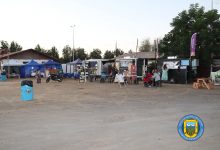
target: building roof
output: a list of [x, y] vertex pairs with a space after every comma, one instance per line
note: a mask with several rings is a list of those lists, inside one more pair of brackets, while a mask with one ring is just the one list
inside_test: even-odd
[[7, 57], [12, 57], [18, 55], [22, 55], [28, 52], [32, 52], [37, 54], [40, 55], [41, 55], [49, 59], [56, 60], [54, 61], [59, 61], [59, 60], [50, 56], [48, 56], [48, 55], [41, 52], [37, 51], [33, 49], [26, 49], [28, 50], [23, 50], [19, 51], [6, 54], [0, 55], [0, 60], [5, 59], [9, 58]]
[[153, 51], [149, 52], [138, 52], [126, 53], [117, 57], [116, 58], [116, 59], [129, 58], [135, 58], [150, 59], [155, 59], [155, 52]]
[[4, 48], [5, 49], [0, 49], [0, 56], [8, 53], [8, 49]]

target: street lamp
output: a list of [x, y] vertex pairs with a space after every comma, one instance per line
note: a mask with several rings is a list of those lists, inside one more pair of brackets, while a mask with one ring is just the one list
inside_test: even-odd
[[74, 60], [74, 48], [75, 50], [74, 43], [74, 29], [75, 25], [69, 27], [73, 28], [73, 62]]

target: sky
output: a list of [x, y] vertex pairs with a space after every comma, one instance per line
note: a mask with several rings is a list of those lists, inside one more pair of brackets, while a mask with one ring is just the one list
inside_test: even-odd
[[[23, 49], [35, 48], [38, 43], [43, 49], [50, 49], [53, 45], [59, 50], [60, 55], [64, 46], [69, 45], [72, 49], [73, 45], [73, 30], [74, 32], [74, 47], [76, 48], [80, 47], [85, 49], [87, 53], [91, 52], [94, 48], [99, 48], [103, 53], [107, 50], [114, 50], [117, 40], [117, 47], [127, 52], [131, 49], [131, 50], [135, 51], [138, 37], [139, 45], [145, 39], [149, 39], [152, 41], [157, 38], [163, 38], [163, 36], [171, 30], [170, 24], [173, 18], [177, 16], [180, 12], [189, 8], [190, 4], [197, 3], [205, 7], [206, 10], [210, 10], [212, 0], [0, 0], [0, 12], [1, 16], [0, 31], [0, 39], [8, 42], [15, 41], [23, 47]], [[220, 11], [220, 0], [213, 0], [213, 7], [219, 11]], [[75, 25], [74, 30], [71, 26]]]

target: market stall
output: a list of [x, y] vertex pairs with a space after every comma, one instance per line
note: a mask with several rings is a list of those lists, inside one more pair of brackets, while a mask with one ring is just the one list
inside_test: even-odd
[[42, 65], [37, 63], [36, 61], [32, 60], [30, 62], [22, 66], [21, 66], [20, 70], [20, 74], [21, 78], [24, 78], [31, 77], [35, 76], [37, 71], [40, 70]]

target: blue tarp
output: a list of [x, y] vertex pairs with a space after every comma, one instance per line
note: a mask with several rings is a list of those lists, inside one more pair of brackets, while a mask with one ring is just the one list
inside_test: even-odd
[[81, 65], [82, 63], [82, 62], [79, 58], [74, 61], [69, 63], [69, 64], [74, 65]]
[[61, 64], [52, 60], [50, 60], [43, 64], [38, 64], [36, 61], [32, 60], [30, 62], [22, 66], [20, 70], [20, 74], [21, 78], [24, 78], [31, 77], [31, 73], [34, 72], [38, 71], [39, 69], [43, 74], [45, 71], [45, 69], [62, 69]]
[[31, 73], [33, 72], [37, 72], [36, 71], [41, 69], [41, 65], [36, 62], [37, 61], [31, 60], [30, 62], [22, 66], [20, 72], [21, 70], [21, 78], [30, 77], [31, 77]]
[[44, 62], [44, 65], [59, 65], [61, 64], [52, 60], [48, 60], [45, 64]]
[[50, 69], [62, 69], [61, 64], [52, 60], [50, 60], [42, 65], [46, 66], [45, 67], [45, 68]]
[[30, 62], [24, 65], [25, 66], [39, 66], [41, 65], [36, 62], [37, 61], [31, 60]]

